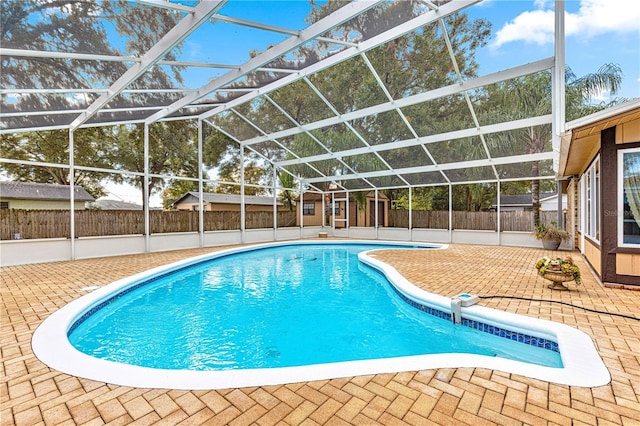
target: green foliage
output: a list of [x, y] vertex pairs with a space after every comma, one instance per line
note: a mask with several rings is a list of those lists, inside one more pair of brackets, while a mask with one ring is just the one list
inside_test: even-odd
[[[69, 185], [69, 168], [54, 167], [48, 164], [67, 164], [69, 160], [69, 132], [61, 130], [31, 132], [18, 134], [8, 134], [0, 136], [0, 150], [3, 156], [14, 159], [39, 163], [43, 165], [33, 166], [21, 164], [3, 163], [0, 167], [11, 179], [19, 181]], [[74, 134], [74, 164], [90, 166], [98, 168], [111, 168], [114, 164], [110, 161], [109, 154], [114, 138], [109, 128], [96, 127], [77, 130]], [[76, 169], [73, 181], [73, 185], [81, 185], [95, 198], [105, 195], [101, 182], [104, 177], [103, 173]]]
[[[149, 171], [150, 175], [171, 174], [178, 176], [198, 177], [197, 146], [197, 131], [196, 124], [192, 121], [169, 121], [155, 123], [149, 127]], [[117, 169], [143, 173], [145, 164], [144, 153], [144, 127], [141, 123], [134, 125], [122, 125], [115, 128], [116, 141], [111, 147], [108, 157]], [[112, 179], [116, 182], [126, 182], [142, 190], [144, 186], [144, 176], [114, 175]], [[163, 185], [163, 179], [152, 176], [149, 181], [149, 195], [161, 190]]]
[[559, 242], [564, 241], [568, 241], [571, 237], [570, 233], [558, 227], [556, 222], [551, 222], [551, 225], [547, 225], [542, 223], [539, 224], [534, 227], [534, 232], [537, 239], [542, 240], [551, 240]]
[[564, 260], [560, 258], [553, 259], [545, 256], [536, 261], [535, 267], [538, 271], [539, 275], [544, 276], [546, 272], [560, 272], [564, 274], [572, 276], [576, 283], [579, 284], [582, 282], [580, 269], [574, 262], [571, 256], [567, 256]]

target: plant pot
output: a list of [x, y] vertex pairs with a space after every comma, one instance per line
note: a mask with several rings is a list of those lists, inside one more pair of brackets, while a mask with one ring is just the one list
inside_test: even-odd
[[560, 247], [561, 241], [549, 239], [542, 239], [543, 248], [549, 250], [556, 250]]
[[541, 275], [546, 279], [549, 280], [553, 283], [549, 285], [548, 284], [548, 288], [555, 290], [569, 290], [568, 286], [564, 285], [563, 282], [573, 281], [574, 279], [573, 275], [564, 273], [560, 271], [548, 271]]

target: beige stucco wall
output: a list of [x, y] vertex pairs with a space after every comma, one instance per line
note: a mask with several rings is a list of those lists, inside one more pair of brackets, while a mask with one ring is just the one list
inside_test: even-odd
[[[0, 201], [4, 201], [9, 203], [9, 208], [12, 209], [46, 210], [69, 210], [70, 206], [70, 202], [67, 200], [30, 200], [8, 199], [0, 199]], [[82, 210], [86, 208], [84, 201], [76, 201], [74, 204], [74, 210]]]

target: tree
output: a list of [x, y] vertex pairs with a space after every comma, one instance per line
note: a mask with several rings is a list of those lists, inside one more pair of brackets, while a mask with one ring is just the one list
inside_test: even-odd
[[[140, 6], [125, 0], [97, 1], [63, 0], [39, 1], [3, 0], [0, 4], [0, 36], [2, 47], [35, 51], [75, 52], [119, 56], [141, 56], [159, 40], [159, 36], [175, 26], [181, 14], [165, 10], [159, 13], [157, 8]], [[126, 62], [32, 57], [26, 58], [3, 53], [1, 59], [0, 86], [4, 88], [89, 89], [109, 86], [117, 76], [122, 75], [128, 68]], [[14, 159], [64, 165], [69, 163], [68, 132], [55, 130], [34, 132], [18, 135], [3, 135], [1, 141], [3, 155]], [[75, 164], [104, 168], [118, 167], [131, 162], [133, 153], [122, 149], [111, 150], [108, 146], [116, 140], [123, 142], [131, 134], [117, 135], [119, 129], [105, 128], [77, 129], [74, 134], [74, 160]], [[85, 93], [80, 96], [61, 94], [29, 93], [13, 98], [3, 94], [3, 112], [38, 110], [66, 110], [90, 105], [98, 97], [99, 93]], [[41, 167], [3, 163], [2, 170], [17, 180], [69, 184], [66, 168]], [[171, 87], [182, 82], [180, 72], [183, 68], [173, 66], [168, 72], [166, 67], [154, 67], [133, 83], [130, 88]], [[151, 105], [157, 102], [165, 104], [172, 100], [173, 96], [144, 94], [133, 96], [121, 95], [111, 101], [111, 106], [124, 107]], [[24, 127], [68, 124], [71, 120], [53, 114], [23, 117], [9, 117], [6, 121]], [[100, 182], [104, 176], [93, 172], [77, 171], [74, 180], [76, 184], [82, 184], [94, 196], [105, 195]], [[107, 30], [114, 27], [124, 41], [124, 46], [113, 46]], [[134, 113], [111, 114], [114, 121], [122, 121], [132, 117]], [[177, 48], [164, 57], [168, 60], [174, 60], [181, 49]], [[115, 158], [114, 151], [124, 155], [123, 159]], [[116, 177], [116, 181], [128, 180]]]
[[[478, 109], [481, 122], [509, 121], [551, 113], [551, 76], [549, 72], [540, 72], [492, 85], [482, 94], [484, 102]], [[570, 120], [606, 107], [604, 104], [596, 105], [591, 103], [592, 96], [605, 90], [615, 94], [621, 85], [622, 73], [619, 65], [607, 64], [596, 72], [578, 79], [567, 66], [566, 79], [566, 118]], [[549, 151], [552, 137], [551, 125], [548, 124], [505, 132], [487, 137], [490, 151], [501, 152], [531, 154]], [[535, 178], [540, 175], [540, 161], [532, 161], [531, 176], [535, 177], [531, 182], [531, 189], [534, 215], [533, 226], [540, 225], [540, 180]]]
[[[56, 167], [52, 164], [69, 164], [69, 132], [60, 130], [3, 135], [0, 141], [0, 150], [2, 155], [13, 159], [40, 163], [44, 165], [32, 166], [23, 164], [3, 163], [2, 168], [10, 178], [19, 181], [69, 185], [69, 168]], [[110, 144], [115, 140], [110, 128], [97, 127], [95, 128], [80, 129], [74, 133], [74, 164], [102, 168], [109, 168], [113, 165], [109, 159]], [[104, 177], [103, 173], [76, 169], [73, 180], [73, 185], [81, 185], [95, 198], [105, 195], [101, 182]]]
[[[356, 57], [309, 76], [308, 80], [331, 105], [326, 104], [303, 79], [269, 93], [269, 98], [285, 111], [285, 115], [263, 96], [233, 108], [238, 113], [224, 112], [211, 119], [215, 125], [240, 141], [262, 134], [247, 123], [240, 116], [249, 120], [259, 129], [265, 132], [285, 129], [335, 116], [335, 111], [340, 114], [390, 101], [363, 58]], [[366, 55], [391, 97], [397, 99], [452, 83], [457, 80], [439, 24], [434, 23], [369, 51]], [[277, 142], [286, 147], [287, 152], [271, 141], [252, 146], [261, 156], [245, 151], [247, 164], [260, 164], [262, 156], [275, 161], [342, 151], [355, 148], [413, 138], [402, 117], [395, 110], [351, 121], [348, 125], [338, 124], [284, 138]], [[339, 177], [344, 174], [388, 169], [385, 161], [400, 165], [415, 161], [415, 149], [397, 149], [383, 155], [371, 154], [316, 161], [309, 165], [303, 163], [285, 166], [288, 172], [303, 179], [307, 177], [330, 176], [340, 183]], [[350, 42], [367, 39], [417, 15], [425, 5], [418, 1], [404, 1], [385, 4], [337, 27], [325, 36]], [[490, 24], [483, 20], [470, 20], [465, 13], [446, 17], [445, 22], [455, 56], [464, 78], [476, 76], [478, 67], [474, 55], [476, 49], [486, 43], [490, 34]], [[463, 98], [451, 97], [403, 109], [403, 113], [419, 135], [428, 135], [453, 128], [468, 110]], [[307, 62], [316, 62], [329, 56], [335, 47], [319, 41], [312, 46], [307, 45], [296, 50], [277, 65], [282, 68], [298, 69]], [[207, 140], [207, 146], [224, 147], [224, 155], [216, 156], [221, 162], [217, 164], [227, 177], [235, 179], [239, 176], [238, 146], [228, 138], [216, 137], [215, 142]], [[315, 4], [307, 22], [314, 23], [347, 4], [339, 0], [330, 0], [321, 4]], [[280, 76], [276, 74], [255, 73], [249, 76], [247, 82], [237, 83], [232, 87], [259, 86]], [[377, 185], [391, 184], [393, 178], [378, 177]], [[316, 184], [321, 190], [329, 190], [330, 182]], [[385, 191], [386, 196], [393, 196], [393, 191]], [[342, 184], [348, 187], [349, 181]]]
[[[198, 177], [197, 141], [197, 129], [193, 120], [173, 121], [155, 123], [149, 126], [149, 175], [166, 175], [172, 174], [177, 176]], [[117, 126], [117, 140], [109, 153], [109, 157], [116, 169], [141, 173], [145, 172], [144, 139], [144, 126], [141, 124]], [[114, 182], [126, 182], [142, 190], [144, 186], [144, 175], [134, 176], [124, 174], [113, 177]], [[149, 180], [149, 195], [162, 190], [163, 179], [156, 176], [151, 176]], [[144, 195], [141, 200], [144, 208]]]

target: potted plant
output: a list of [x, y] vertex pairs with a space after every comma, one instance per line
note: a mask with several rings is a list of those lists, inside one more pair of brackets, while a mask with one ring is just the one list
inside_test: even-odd
[[567, 256], [564, 260], [560, 258], [551, 259], [550, 257], [544, 256], [537, 261], [535, 266], [540, 276], [553, 282], [548, 287], [552, 289], [565, 290], [569, 288], [562, 283], [568, 281], [575, 281], [578, 286], [581, 282], [581, 275], [579, 267], [574, 262], [571, 256]]
[[551, 225], [547, 225], [542, 223], [534, 227], [534, 232], [537, 239], [542, 240], [543, 248], [550, 250], [557, 250], [562, 241], [568, 241], [571, 237], [570, 233], [557, 227], [557, 222], [551, 222]]

